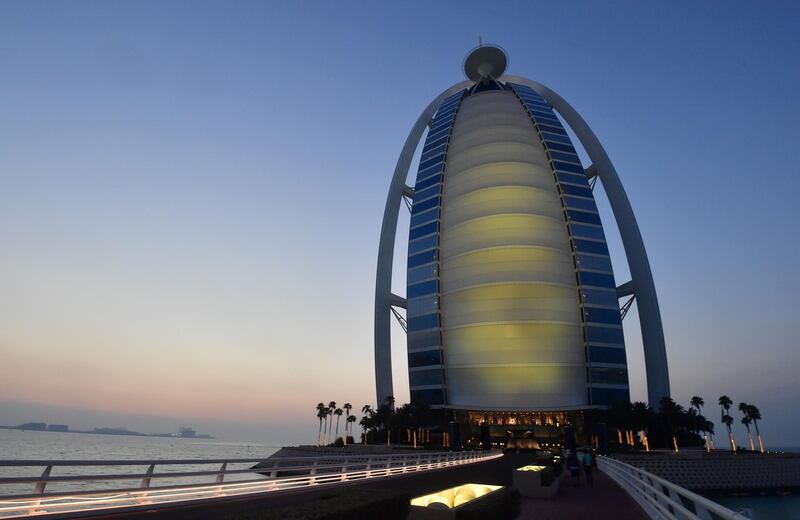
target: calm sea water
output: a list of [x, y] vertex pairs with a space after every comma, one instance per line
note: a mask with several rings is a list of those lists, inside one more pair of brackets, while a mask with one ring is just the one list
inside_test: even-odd
[[[0, 459], [105, 460], [248, 458], [266, 458], [281, 447], [255, 442], [230, 442], [211, 439], [196, 439], [105, 435], [51, 432], [22, 431], [0, 429]], [[50, 476], [67, 475], [85, 475], [103, 473], [138, 474], [147, 471], [147, 466], [104, 466], [100, 467], [55, 467]], [[48, 492], [96, 489], [100, 487], [97, 481], [76, 483], [52, 483], [47, 486]], [[39, 476], [44, 468], [40, 467], [13, 468], [0, 467], [0, 476]], [[178, 465], [160, 468], [156, 465], [156, 471], [195, 471], [218, 470], [220, 465]], [[214, 476], [200, 478], [184, 479], [154, 480], [151, 485], [212, 482]], [[31, 493], [32, 485], [0, 485], [0, 495]], [[140, 480], [120, 480], [102, 483], [102, 489], [108, 489], [139, 486]], [[259, 474], [249, 473], [225, 476], [225, 481], [259, 478]], [[252, 463], [228, 465], [228, 469], [247, 469]]]

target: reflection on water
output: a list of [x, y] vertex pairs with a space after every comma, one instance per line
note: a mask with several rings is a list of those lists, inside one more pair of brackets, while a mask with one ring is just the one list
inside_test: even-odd
[[[0, 459], [101, 460], [254, 458], [266, 458], [280, 448], [263, 443], [245, 442], [231, 442], [208, 439], [202, 439], [126, 436], [7, 430], [0, 429]], [[143, 474], [149, 469], [144, 466], [53, 467], [51, 476], [85, 475], [106, 473], [123, 474]], [[57, 492], [96, 489], [115, 489], [140, 486], [141, 481], [137, 479], [95, 482], [53, 483], [47, 485], [46, 492]], [[215, 471], [219, 469], [219, 464], [209, 465], [173, 465], [154, 468], [156, 472]], [[0, 467], [0, 477], [40, 476], [44, 466], [20, 468]], [[215, 476], [174, 479], [154, 479], [150, 486], [214, 482]], [[11, 485], [0, 485], [0, 495], [11, 495], [32, 493], [33, 484], [15, 484]], [[246, 480], [260, 478], [259, 474], [247, 472], [235, 475], [226, 475], [225, 481]], [[253, 463], [228, 464], [227, 469], [248, 469]]]
[[732, 510], [737, 511], [744, 509], [750, 510], [751, 516], [754, 520], [800, 520], [800, 496], [794, 495], [788, 496], [763, 496], [729, 497], [714, 496], [709, 498]]

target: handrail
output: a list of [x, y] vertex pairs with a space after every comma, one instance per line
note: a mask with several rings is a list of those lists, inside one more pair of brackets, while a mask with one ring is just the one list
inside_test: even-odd
[[[0, 477], [0, 491], [4, 485], [35, 483], [32, 495], [0, 495], [0, 518], [31, 514], [64, 513], [102, 509], [127, 510], [145, 505], [149, 508], [179, 502], [218, 499], [257, 493], [273, 493], [320, 485], [346, 484], [353, 481], [386, 477], [489, 460], [503, 455], [495, 452], [419, 452], [407, 454], [328, 456], [263, 458], [249, 459], [195, 459], [106, 461], [88, 460], [70, 461], [34, 460], [0, 461], [0, 466], [17, 467], [45, 466], [42, 476]], [[49, 475], [54, 466], [147, 466], [147, 473], [112, 473], [54, 476]], [[97, 489], [44, 493], [48, 483], [91, 482], [142, 479], [138, 487]], [[198, 465], [221, 464], [218, 470], [155, 472], [155, 466], [186, 465]], [[150, 481], [158, 479], [164, 480], [204, 476], [214, 476], [213, 482], [152, 486]], [[246, 473], [265, 475], [261, 478], [223, 482], [226, 475]], [[228, 469], [229, 464], [263, 462], [263, 467]]]
[[613, 479], [637, 501], [651, 518], [661, 520], [713, 520], [717, 519], [740, 520], [749, 520], [746, 516], [731, 510], [715, 502], [642, 469], [606, 456], [599, 456], [598, 461], [599, 468]]

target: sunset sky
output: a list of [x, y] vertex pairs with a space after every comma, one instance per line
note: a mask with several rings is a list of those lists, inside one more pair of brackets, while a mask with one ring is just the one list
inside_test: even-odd
[[[717, 397], [723, 393], [760, 406], [767, 445], [800, 446], [800, 322], [794, 309], [799, 287], [800, 242], [794, 225], [800, 179], [796, 154], [800, 125], [800, 51], [796, 30], [800, 7], [796, 2], [589, 2], [548, 3], [166, 2], [4, 2], [0, 3], [0, 423], [65, 422], [74, 428], [123, 425], [142, 431], [171, 431], [188, 424], [218, 437], [282, 443], [312, 442], [317, 429], [314, 406], [319, 400], [374, 404], [372, 321], [376, 254], [385, 196], [399, 151], [418, 114], [437, 93], [462, 79], [461, 61], [479, 38], [504, 46], [510, 57], [509, 72], [533, 78], [560, 92], [589, 122], [613, 159], [639, 220], [660, 297], [674, 398], [685, 405], [693, 394], [706, 397], [708, 417], [718, 422]], [[633, 399], [645, 400], [644, 366], [636, 314], [625, 319]], [[394, 369], [397, 401], [408, 401], [403, 335], [397, 326]], [[608, 206], [600, 200], [619, 283], [629, 277]], [[407, 212], [402, 208], [394, 291], [403, 295]]]

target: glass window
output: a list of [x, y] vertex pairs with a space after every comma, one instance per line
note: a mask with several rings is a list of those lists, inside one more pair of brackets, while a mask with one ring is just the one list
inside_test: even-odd
[[[408, 354], [408, 366], [413, 368], [414, 367], [433, 365], [441, 365], [441, 352], [438, 348], [434, 350], [431, 350], [419, 352], [413, 352]], [[624, 350], [623, 352], [623, 359], [624, 357]], [[599, 346], [594, 348], [600, 348]]]
[[555, 173], [559, 182], [580, 185], [578, 186], [584, 187], [588, 187], [588, 181], [584, 175], [569, 173], [559, 171]]
[[577, 155], [569, 153], [560, 152], [552, 150], [550, 150], [549, 153], [552, 159], [557, 160], [572, 162], [580, 164], [580, 161]]
[[429, 280], [431, 281], [423, 282], [418, 284], [412, 285], [407, 286], [407, 298], [409, 299], [425, 295], [437, 293], [438, 289], [438, 282], [435, 280]]
[[[569, 209], [571, 210], [567, 210], [568, 215], [571, 220], [584, 223], [588, 223], [592, 224], [601, 225], [601, 221], [599, 215], [595, 213], [591, 213], [582, 211], [573, 210]], [[430, 199], [428, 200], [435, 201], [438, 203], [438, 199]]]
[[446, 149], [447, 145], [446, 144], [442, 144], [428, 151], [423, 153], [421, 157], [421, 161], [426, 161], [436, 156], [436, 155], [444, 153]]
[[413, 331], [408, 333], [408, 349], [422, 349], [426, 347], [437, 346], [441, 346], [441, 338], [439, 328], [434, 329], [430, 329], [422, 331]]
[[439, 139], [443, 133], [449, 133], [449, 130], [452, 124], [452, 120], [448, 118], [448, 119], [437, 121], [431, 125], [428, 132], [428, 136], [429, 136], [426, 140], [431, 138], [430, 135], [438, 139]]
[[440, 119], [448, 117], [454, 113], [457, 107], [457, 103], [447, 104], [444, 108], [440, 107], [436, 114], [435, 119]]
[[569, 163], [565, 163], [560, 161], [553, 161], [554, 169], [562, 171], [570, 172], [578, 174], [585, 175], [585, 171], [583, 167], [579, 165]]
[[408, 251], [409, 255], [412, 255], [426, 250], [431, 249], [436, 247], [438, 243], [438, 235], [433, 234], [414, 241], [410, 242]]
[[595, 388], [591, 388], [592, 404], [599, 405], [610, 405], [615, 402], [630, 402], [629, 390], [625, 389], [617, 389]]
[[[626, 364], [626, 353], [624, 348], [604, 347], [593, 346], [588, 349], [589, 352], [590, 362], [595, 363], [603, 363]], [[438, 350], [434, 352], [438, 354]]]
[[444, 112], [455, 107], [459, 105], [461, 95], [455, 98], [450, 98], [446, 100], [442, 103], [438, 109], [438, 111]]
[[429, 167], [424, 169], [420, 169], [417, 174], [417, 180], [421, 180], [433, 175], [443, 173], [444, 169], [444, 164], [441, 162]]
[[420, 191], [415, 190], [414, 197], [415, 202], [424, 200], [436, 195], [438, 195], [441, 189], [441, 184], [436, 185], [432, 186]]
[[435, 385], [441, 385], [443, 382], [443, 373], [441, 367], [428, 370], [415, 370], [409, 372], [409, 383], [411, 387]]
[[560, 187], [562, 193], [570, 195], [582, 196], [584, 197], [591, 198], [593, 197], [592, 192], [588, 187], [584, 188], [585, 187], [562, 184]]
[[410, 393], [412, 403], [422, 403], [430, 405], [441, 405], [445, 403], [444, 397], [444, 393], [442, 389], [428, 389], [426, 390], [412, 390]]
[[621, 328], [612, 328], [592, 326], [587, 326], [586, 329], [588, 342], [593, 343], [624, 344], [624, 336]]
[[450, 132], [450, 125], [441, 126], [434, 131], [430, 131], [426, 140], [437, 140], [444, 137], [448, 137]]
[[553, 141], [559, 143], [567, 144], [571, 144], [570, 138], [566, 135], [556, 134], [540, 130], [540, 132], [543, 140], [548, 141]]
[[576, 251], [583, 253], [592, 253], [602, 255], [608, 255], [608, 250], [606, 244], [602, 242], [588, 241], [586, 240], [576, 239], [572, 241], [574, 242]]
[[612, 265], [609, 257], [605, 256], [594, 256], [583, 254], [578, 254], [577, 257], [578, 265], [580, 270], [592, 270], [603, 271], [611, 273], [612, 271]]
[[562, 127], [558, 126], [548, 125], [542, 124], [538, 124], [539, 129], [541, 132], [545, 132], [553, 134], [560, 134], [566, 136], [566, 132]]
[[594, 305], [601, 305], [605, 306], [618, 307], [618, 299], [616, 295], [616, 289], [608, 290], [588, 288], [581, 287], [582, 298], [584, 303]]
[[423, 155], [437, 147], [447, 143], [449, 136], [445, 136], [431, 141], [430, 139], [426, 139], [426, 143], [423, 149], [422, 153]]
[[573, 237], [580, 238], [586, 238], [604, 241], [605, 239], [602, 227], [575, 223], [571, 221], [570, 226], [570, 232]]
[[605, 287], [615, 287], [614, 279], [613, 275], [591, 272], [580, 271], [579, 274], [581, 285]]
[[624, 368], [613, 368], [604, 367], [600, 368], [592, 368], [591, 373], [592, 383], [605, 384], [609, 384], [628, 385], [628, 379], [627, 370]]
[[610, 324], [616, 325], [621, 323], [620, 314], [618, 309], [609, 309], [590, 307], [584, 307], [584, 311], [586, 318], [586, 322]]
[[407, 284], [413, 284], [436, 277], [438, 272], [438, 266], [435, 263], [407, 270]]
[[552, 150], [556, 150], [574, 154], [576, 153], [574, 147], [570, 144], [565, 144], [552, 142], [548, 142], [547, 147]]
[[422, 225], [410, 231], [409, 236], [410, 240], [422, 237], [438, 231], [438, 221], [435, 221], [428, 224]]
[[530, 113], [534, 120], [538, 123], [550, 125], [557, 125], [561, 123], [558, 119], [554, 118], [552, 114], [545, 113], [529, 108]]
[[564, 196], [564, 200], [565, 204], [568, 208], [579, 209], [596, 212], [597, 208], [594, 200], [572, 197], [568, 196]]
[[438, 312], [438, 297], [434, 295], [435, 296], [427, 296], [409, 299], [407, 301], [407, 313], [409, 317], [426, 315], [427, 314], [432, 314]]
[[432, 262], [436, 261], [438, 256], [436, 249], [433, 249], [417, 254], [408, 257], [408, 268], [412, 268]]
[[428, 211], [413, 213], [410, 222], [410, 227], [413, 229], [420, 225], [437, 220], [438, 218], [438, 207], [428, 210]]
[[423, 180], [418, 180], [415, 186], [415, 190], [422, 190], [430, 186], [440, 183], [442, 179], [442, 175], [440, 172], [439, 174], [427, 178]]
[[439, 325], [438, 314], [429, 314], [426, 315], [409, 318], [407, 322], [409, 331], [416, 331], [434, 328], [438, 328]]
[[419, 167], [420, 171], [424, 170], [444, 161], [444, 154], [440, 152], [440, 154], [432, 158], [422, 162], [420, 162]]
[[430, 209], [435, 208], [439, 206], [440, 200], [438, 196], [419, 202], [415, 201], [412, 205], [412, 211], [414, 214], [423, 212]]

